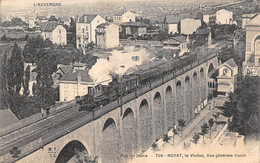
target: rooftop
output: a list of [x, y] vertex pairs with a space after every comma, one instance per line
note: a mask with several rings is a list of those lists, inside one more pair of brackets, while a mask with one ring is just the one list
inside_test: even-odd
[[140, 27], [147, 27], [148, 25], [144, 23], [140, 22], [126, 22], [119, 25], [123, 26], [127, 26]]
[[60, 80], [60, 82], [65, 81], [71, 81], [76, 82], [78, 79], [79, 74], [81, 77], [81, 81], [84, 82], [93, 82], [93, 80], [89, 75], [89, 71], [87, 70], [80, 70], [82, 69], [72, 70], [72, 69], [68, 71]]
[[79, 19], [79, 23], [88, 23], [92, 22], [92, 20], [98, 15], [96, 14], [85, 14]]
[[227, 64], [232, 67], [237, 67], [237, 65], [233, 59], [233, 58], [230, 59], [223, 64]]
[[0, 110], [0, 128], [2, 128], [14, 123], [19, 121], [18, 119], [10, 109], [6, 109], [4, 110]]
[[174, 36], [176, 37], [172, 37], [164, 41], [163, 43], [185, 43], [186, 41], [186, 37], [184, 36]]
[[105, 28], [105, 27], [110, 25], [111, 23], [106, 22], [104, 23], [103, 23], [97, 26], [97, 28]]

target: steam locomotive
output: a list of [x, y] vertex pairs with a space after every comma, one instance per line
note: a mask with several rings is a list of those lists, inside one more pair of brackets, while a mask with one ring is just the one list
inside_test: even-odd
[[148, 67], [146, 70], [141, 70], [129, 75], [124, 75], [120, 78], [116, 75], [112, 75], [112, 81], [107, 85], [102, 85], [100, 84], [96, 86], [92, 87], [88, 87], [88, 94], [82, 97], [77, 96], [76, 98], [76, 102], [81, 106], [80, 110], [85, 110], [89, 111], [97, 107], [106, 105], [107, 104], [112, 101], [116, 100], [121, 96], [123, 96], [133, 91], [142, 85], [153, 80], [162, 76], [166, 73], [172, 72], [176, 70], [186, 66], [189, 65], [197, 60], [197, 54], [193, 54], [188, 56], [183, 56], [180, 60], [170, 61], [166, 63], [164, 62], [155, 66]]

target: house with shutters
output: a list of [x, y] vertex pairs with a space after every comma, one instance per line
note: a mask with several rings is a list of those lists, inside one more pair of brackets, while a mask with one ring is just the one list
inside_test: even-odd
[[113, 23], [105, 22], [107, 23], [103, 23], [97, 26], [96, 34], [97, 40], [97, 47], [102, 49], [109, 48], [114, 48], [119, 46], [119, 26]]
[[123, 10], [118, 12], [114, 15], [113, 16], [113, 23], [120, 24], [126, 22], [135, 22], [136, 20], [136, 15], [130, 11], [124, 12]]
[[234, 92], [237, 87], [237, 82], [238, 70], [238, 66], [232, 58], [230, 59], [221, 65], [219, 66], [218, 71], [219, 72], [217, 78], [217, 82], [218, 88], [217, 86], [217, 91], [220, 96], [224, 96], [227, 97], [230, 92], [234, 93]]
[[78, 20], [80, 21], [76, 22], [76, 47], [84, 50], [90, 42], [96, 43], [96, 32], [97, 26], [101, 24], [106, 22], [104, 18], [103, 19], [100, 15], [92, 14], [85, 14]]
[[163, 21], [160, 26], [160, 30], [164, 31], [168, 34], [173, 34], [178, 33], [178, 27], [179, 19], [176, 15], [170, 14], [172, 15], [166, 15]]

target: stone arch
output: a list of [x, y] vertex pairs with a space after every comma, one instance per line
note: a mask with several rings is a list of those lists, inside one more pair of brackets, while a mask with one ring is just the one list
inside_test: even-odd
[[194, 113], [198, 110], [195, 109], [198, 107], [200, 100], [200, 83], [198, 79], [198, 75], [196, 71], [193, 73], [192, 82], [192, 106], [193, 110], [192, 113], [192, 117], [194, 117]]
[[254, 43], [254, 49], [253, 49], [256, 55], [259, 55], [260, 53], [260, 35], [259, 35], [255, 38]]
[[166, 96], [165, 100], [166, 104], [166, 109], [167, 121], [168, 131], [172, 128], [175, 121], [175, 116], [176, 114], [174, 108], [174, 96], [173, 91], [171, 86], [168, 86], [166, 89], [166, 91], [165, 96]]
[[191, 82], [190, 77], [187, 75], [185, 78], [184, 97], [185, 102], [184, 103], [184, 109], [183, 107], [184, 113], [184, 118], [187, 122], [191, 120], [191, 112], [190, 110], [192, 106], [191, 103], [192, 103], [191, 98], [192, 100], [191, 92], [192, 94]]
[[158, 92], [156, 92], [153, 99], [153, 104], [154, 116], [155, 132], [155, 139], [159, 139], [163, 134], [164, 124], [164, 111], [162, 98], [160, 93]]
[[117, 129], [116, 124], [113, 118], [108, 118], [105, 122], [102, 128], [101, 153], [102, 162], [119, 162], [120, 158], [120, 157], [119, 138]]
[[139, 120], [140, 118], [139, 125], [139, 131], [141, 138], [141, 147], [142, 151], [144, 151], [148, 149], [152, 144], [153, 140], [152, 129], [152, 119], [149, 107], [148, 101], [145, 99], [143, 99], [140, 104], [139, 107]]
[[[125, 155], [134, 155], [137, 149], [137, 132], [136, 130], [137, 128], [133, 110], [131, 108], [127, 108], [124, 113], [122, 119], [122, 125], [123, 131], [122, 129], [123, 134], [123, 138], [122, 136], [123, 142], [123, 151]], [[130, 158], [125, 158], [126, 163], [127, 161]]]
[[200, 96], [200, 103], [202, 103], [206, 98], [206, 88], [207, 84], [205, 80], [205, 73], [203, 68], [201, 68], [200, 71], [200, 93], [201, 91]]
[[203, 79], [205, 75], [204, 73], [204, 69], [202, 67], [200, 70], [200, 79]]
[[198, 79], [197, 73], [196, 70], [193, 74], [193, 81], [197, 81]]
[[183, 103], [183, 95], [182, 84], [180, 80], [179, 79], [176, 83], [176, 103], [177, 109], [176, 107], [178, 117], [176, 118], [178, 119], [182, 119], [184, 118]]
[[249, 50], [254, 51], [255, 49], [255, 44], [256, 40], [260, 39], [260, 33], [258, 33], [253, 36], [255, 37], [252, 37], [251, 44], [251, 49]]
[[208, 77], [212, 77], [211, 76], [214, 72], [214, 67], [213, 63], [210, 63], [208, 70]]
[[[83, 144], [83, 143], [77, 140], [72, 140], [63, 147], [56, 159], [55, 163], [61, 163], [68, 162], [73, 160], [73, 161], [77, 159], [78, 160], [84, 160], [84, 156], [89, 157], [89, 154], [86, 148]], [[79, 157], [80, 156], [78, 159], [76, 157], [77, 153]]]

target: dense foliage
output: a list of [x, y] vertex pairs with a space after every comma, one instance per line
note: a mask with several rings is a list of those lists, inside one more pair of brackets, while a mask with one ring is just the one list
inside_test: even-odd
[[233, 116], [233, 120], [230, 124], [230, 130], [238, 132], [243, 135], [248, 136], [254, 136], [258, 139], [259, 139], [260, 127], [259, 120], [260, 122], [260, 94], [259, 90], [260, 86], [260, 78], [258, 77], [252, 77], [246, 76], [239, 85], [238, 89], [235, 91], [234, 95], [230, 94], [229, 96], [229, 100], [225, 103], [223, 108], [221, 108], [223, 112], [223, 115], [229, 117]]

